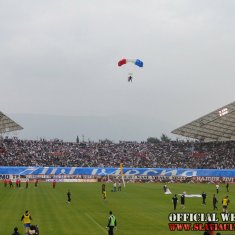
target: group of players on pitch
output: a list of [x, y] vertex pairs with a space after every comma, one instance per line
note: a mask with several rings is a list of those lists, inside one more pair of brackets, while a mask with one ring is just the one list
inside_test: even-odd
[[[32, 225], [31, 223], [32, 219], [31, 215], [27, 209], [23, 215], [22, 214], [21, 221], [23, 222], [25, 229], [25, 231], [26, 235], [39, 235], [39, 229], [37, 225]], [[19, 232], [17, 227], [15, 227], [13, 232], [12, 235], [22, 235]]]
[[[25, 230], [25, 234], [28, 235], [39, 235], [39, 229], [37, 225], [32, 225], [31, 222], [32, 218], [28, 210], [27, 209], [23, 215], [22, 214], [21, 220], [24, 224]], [[112, 212], [111, 210], [109, 213], [109, 214], [107, 227], [106, 227], [108, 231], [108, 235], [114, 235], [114, 229], [117, 229], [117, 221], [115, 217]], [[19, 228], [15, 227], [13, 232], [12, 235], [21, 235], [18, 231], [18, 229]], [[69, 196], [69, 202], [71, 202], [71, 196]]]
[[[117, 188], [117, 184], [115, 181], [113, 184], [113, 190], [112, 188], [111, 192], [121, 192], [122, 188], [122, 186], [120, 182], [118, 182], [118, 186]], [[106, 200], [107, 196], [107, 194], [105, 184], [102, 184], [102, 186], [101, 190], [103, 199]]]
[[[222, 203], [223, 213], [228, 213], [228, 206], [230, 202], [230, 201], [227, 194], [222, 200]], [[187, 193], [183, 192], [180, 197], [181, 208], [184, 209], [185, 209], [185, 200], [186, 194]], [[213, 204], [213, 208], [214, 210], [218, 210], [217, 204], [218, 202], [216, 195], [217, 194], [213, 194], [212, 202]], [[178, 202], [178, 198], [176, 194], [175, 194], [172, 199], [173, 205], [174, 210], [176, 210]], [[204, 192], [203, 191], [201, 195], [202, 199], [202, 205], [206, 205], [206, 202], [207, 194]], [[219, 191], [219, 186], [220, 185], [216, 184], [216, 192], [218, 195]], [[229, 192], [229, 185], [227, 182], [226, 187], [227, 192]], [[163, 189], [165, 192], [166, 185], [164, 185]]]
[[[37, 225], [31, 225], [32, 217], [28, 210], [27, 209], [23, 215], [22, 214], [21, 221], [23, 222], [25, 229], [25, 234], [28, 235], [39, 235], [39, 229]], [[106, 227], [108, 231], [108, 235], [114, 235], [114, 229], [117, 229], [117, 221], [115, 217], [112, 212], [112, 211], [109, 212], [108, 223]], [[106, 200], [107, 196], [106, 189], [106, 185], [104, 184], [102, 184], [102, 189], [101, 187], [102, 195], [103, 199]], [[69, 205], [71, 202], [71, 194], [70, 190], [68, 190], [67, 195], [67, 201], [66, 201]], [[13, 232], [12, 235], [21, 235], [19, 232], [17, 227], [15, 227]], [[55, 189], [56, 183], [56, 181], [53, 181], [52, 185], [53, 189]], [[114, 187], [112, 190], [112, 192], [116, 192], [116, 183], [114, 183]], [[121, 183], [119, 183], [118, 186], [118, 191], [121, 191]], [[37, 187], [37, 185], [34, 186]]]
[[[20, 179], [20, 178], [17, 179], [13, 181], [12, 179], [4, 179], [4, 186], [5, 188], [9, 185], [10, 188], [20, 188], [22, 187], [22, 183]], [[25, 188], [28, 189], [29, 185], [29, 181], [30, 183], [29, 179], [26, 179], [25, 182]], [[34, 182], [34, 186], [37, 187], [38, 185], [39, 180], [37, 179], [35, 179]]]

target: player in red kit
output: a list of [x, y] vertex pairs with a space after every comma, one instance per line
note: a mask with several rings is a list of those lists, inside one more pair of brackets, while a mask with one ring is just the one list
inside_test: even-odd
[[4, 179], [4, 187], [7, 187], [7, 179]]
[[35, 182], [35, 187], [39, 186], [38, 185], [38, 179], [36, 179]]
[[20, 186], [19, 185], [19, 180], [17, 178], [15, 182], [16, 183], [16, 187]]
[[26, 180], [26, 189], [27, 189], [29, 184], [29, 180]]
[[53, 190], [55, 188], [56, 184], [56, 180], [53, 180]]

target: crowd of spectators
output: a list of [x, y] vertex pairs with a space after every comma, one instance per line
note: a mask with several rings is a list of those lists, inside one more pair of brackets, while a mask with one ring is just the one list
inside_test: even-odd
[[60, 140], [56, 140], [48, 141], [43, 139], [39, 140], [21, 140], [17, 138], [5, 138], [0, 140], [0, 166], [40, 166], [85, 167], [119, 167], [120, 163], [125, 167], [184, 168], [199, 168], [228, 169], [235, 169], [235, 141], [202, 143], [198, 142], [184, 141], [170, 141], [166, 142], [162, 141], [156, 143], [140, 142], [123, 142], [115, 143], [108, 141], [75, 143], [73, 142], [64, 142]]

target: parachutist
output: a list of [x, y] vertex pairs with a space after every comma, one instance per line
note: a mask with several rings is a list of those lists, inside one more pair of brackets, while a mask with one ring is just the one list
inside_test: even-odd
[[[143, 67], [143, 62], [141, 60], [137, 59], [126, 59], [125, 58], [121, 59], [119, 62], [118, 60], [118, 65], [119, 67], [124, 65], [128, 63], [132, 63], [137, 66], [141, 68]], [[133, 75], [132, 73], [128, 73], [128, 82], [132, 82], [133, 78], [132, 75]]]

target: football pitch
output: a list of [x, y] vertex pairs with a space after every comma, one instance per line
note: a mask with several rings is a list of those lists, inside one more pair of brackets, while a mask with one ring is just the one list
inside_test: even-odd
[[[173, 194], [167, 195], [163, 195], [163, 184], [157, 183], [134, 184], [130, 183], [120, 192], [111, 192], [112, 188], [112, 184], [106, 184], [107, 196], [107, 200], [103, 201], [101, 193], [101, 183], [57, 183], [56, 187], [54, 190], [51, 183], [39, 183], [37, 189], [33, 184], [29, 184], [29, 188], [25, 190], [25, 185], [23, 182], [21, 188], [4, 188], [3, 182], [0, 185], [0, 235], [7, 235], [12, 233], [15, 226], [18, 226], [20, 234], [25, 234], [22, 222], [20, 220], [25, 210], [29, 210], [33, 219], [32, 224], [38, 224], [40, 231], [40, 235], [103, 235], [108, 234], [106, 228], [110, 209], [117, 218], [117, 228], [115, 235], [158, 235], [186, 234], [190, 235], [197, 234], [203, 234], [203, 232], [193, 231], [169, 231], [168, 224], [168, 215], [173, 211], [172, 198], [174, 193], [179, 194], [185, 191], [188, 194], [201, 194], [204, 190], [207, 194], [207, 205], [203, 207], [201, 198], [186, 198], [186, 208], [181, 210], [179, 202], [176, 212], [195, 212], [213, 213], [212, 202], [212, 197], [216, 190], [214, 184], [167, 184]], [[219, 194], [217, 195], [219, 212], [222, 211], [221, 201], [224, 196], [229, 195], [230, 200], [229, 213], [235, 212], [235, 202], [234, 198], [235, 188], [231, 184], [228, 195], [226, 191], [225, 184], [221, 184]], [[72, 199], [71, 204], [66, 203], [68, 189], [70, 190]], [[220, 234], [235, 234], [235, 232], [223, 232]]]

